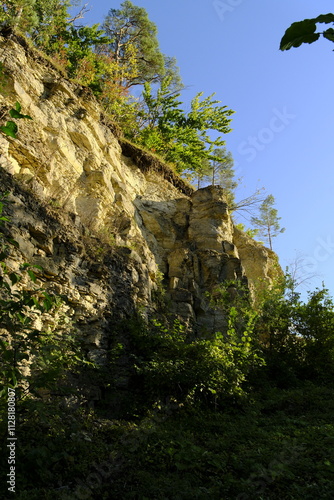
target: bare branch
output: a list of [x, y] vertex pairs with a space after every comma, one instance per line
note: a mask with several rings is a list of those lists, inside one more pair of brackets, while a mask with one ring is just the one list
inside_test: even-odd
[[79, 13], [72, 18], [67, 20], [68, 24], [73, 23], [77, 20], [79, 19], [83, 19], [86, 13], [90, 11], [90, 8], [87, 8], [88, 4], [87, 2], [80, 10]]
[[288, 265], [286, 269], [288, 274], [290, 275], [293, 281], [295, 287], [303, 286], [301, 288], [305, 288], [312, 284], [313, 280], [321, 277], [321, 274], [307, 270], [307, 265], [304, 263], [307, 262], [307, 255], [300, 252], [297, 252], [295, 259], [288, 263]]
[[253, 214], [252, 210], [253, 210], [258, 207], [258, 205], [264, 201], [266, 197], [265, 195], [260, 196], [260, 193], [265, 189], [263, 188], [259, 189], [255, 192], [255, 193], [250, 196], [246, 198], [241, 200], [230, 207], [231, 212], [235, 211], [239, 212], [240, 211], [245, 211], [250, 214]]

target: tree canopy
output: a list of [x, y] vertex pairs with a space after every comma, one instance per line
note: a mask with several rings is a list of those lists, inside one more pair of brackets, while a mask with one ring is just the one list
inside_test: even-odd
[[209, 131], [216, 131], [225, 134], [231, 131], [230, 126], [230, 117], [234, 112], [225, 106], [220, 106], [220, 101], [213, 99], [214, 94], [203, 98], [203, 92], [198, 93], [191, 102], [191, 110], [187, 113], [180, 107], [182, 102], [178, 100], [181, 92], [170, 91], [171, 77], [166, 77], [154, 95], [151, 84], [145, 83], [143, 97], [143, 109], [141, 113], [141, 129], [136, 137], [136, 141], [162, 156], [167, 161], [175, 164], [178, 172], [182, 172], [188, 169], [197, 172], [203, 168], [203, 161], [217, 159], [213, 149], [226, 144], [221, 136], [213, 140], [209, 137]]
[[[159, 47], [156, 25], [150, 20], [145, 8], [134, 6], [130, 0], [125, 0], [118, 9], [110, 9], [101, 27], [97, 24], [90, 26], [76, 24], [83, 11], [71, 18], [69, 12], [72, 2], [68, 0], [6, 0], [0, 8], [0, 21], [25, 34], [40, 49], [52, 57], [53, 61], [65, 69], [69, 77], [91, 88], [112, 120], [117, 122], [127, 137], [144, 146], [174, 166], [177, 172], [194, 172], [201, 177], [205, 163], [212, 169], [215, 162], [221, 162], [221, 158], [213, 153], [226, 143], [222, 135], [212, 139], [212, 132], [221, 134], [229, 133], [232, 111], [215, 99], [213, 94], [206, 97], [200, 92], [192, 99], [189, 112], [185, 112], [180, 97], [183, 87], [175, 58], [163, 54]], [[130, 89], [138, 84], [143, 86], [141, 101], [130, 93]]]
[[166, 73], [166, 61], [165, 56], [161, 53], [157, 37], [157, 29], [155, 24], [149, 20], [147, 12], [144, 8], [133, 5], [129, 0], [125, 0], [121, 5], [122, 9], [110, 9], [106, 17], [102, 26], [103, 29], [110, 40], [107, 47], [116, 63], [123, 71], [127, 71], [130, 64], [132, 70], [132, 74], [122, 82], [125, 86], [129, 87], [147, 82], [156, 82], [161, 80]]
[[4, 0], [0, 8], [0, 24], [3, 26], [8, 26], [28, 35], [39, 48], [47, 49], [50, 38], [60, 34], [70, 22], [68, 11], [72, 4], [71, 0]]

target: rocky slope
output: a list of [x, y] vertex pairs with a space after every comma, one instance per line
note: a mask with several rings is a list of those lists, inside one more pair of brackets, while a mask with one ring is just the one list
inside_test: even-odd
[[237, 279], [254, 286], [257, 282], [270, 283], [275, 273], [276, 255], [234, 229], [222, 188], [212, 186], [194, 191], [158, 160], [119, 138], [113, 126], [109, 124], [94, 97], [85, 89], [65, 79], [49, 62], [17, 40], [0, 38], [0, 61], [2, 65], [0, 105], [2, 118], [17, 101], [22, 105], [22, 112], [31, 116], [33, 120], [20, 120], [17, 140], [0, 135], [0, 188], [11, 192], [10, 216], [12, 221], [11, 231], [20, 246], [12, 263], [13, 267], [24, 261], [40, 265], [44, 269], [39, 278], [47, 288], [56, 291], [68, 299], [68, 312], [86, 334], [92, 357], [102, 359], [107, 349], [110, 323], [130, 314], [139, 307], [142, 314], [148, 314], [161, 306], [161, 297], [165, 291], [165, 309], [198, 329], [217, 330], [224, 326], [224, 317], [211, 310], [205, 294], [227, 279]]

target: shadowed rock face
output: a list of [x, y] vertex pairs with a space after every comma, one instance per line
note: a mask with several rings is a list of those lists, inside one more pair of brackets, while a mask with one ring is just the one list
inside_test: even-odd
[[12, 191], [11, 219], [13, 223], [11, 230], [20, 247], [12, 263], [13, 267], [27, 261], [41, 265], [45, 271], [40, 277], [44, 285], [69, 298], [68, 313], [78, 323], [95, 355], [107, 348], [111, 322], [130, 314], [139, 306], [148, 314], [158, 308], [154, 298], [161, 282], [167, 291], [168, 307], [171, 312], [198, 329], [217, 330], [224, 328], [224, 319], [221, 314], [210, 309], [205, 293], [226, 280], [237, 279], [253, 285], [262, 278], [268, 285], [274, 276], [275, 254], [234, 229], [222, 188], [210, 186], [196, 191], [175, 180], [175, 175], [153, 158], [151, 169], [148, 155], [136, 155], [136, 147], [123, 147], [105, 120], [101, 120], [102, 111], [94, 98], [82, 88], [66, 80], [48, 63], [14, 41], [0, 38], [0, 57], [6, 76], [6, 83], [0, 98], [0, 107], [7, 111], [19, 100], [24, 114], [29, 114], [34, 120], [20, 120], [18, 140], [0, 135], [1, 186]]
[[142, 200], [137, 205], [143, 224], [143, 234], [149, 234], [152, 242], [151, 248], [164, 275], [174, 312], [191, 323], [195, 323], [198, 327], [211, 330], [215, 328], [220, 329], [224, 328], [224, 322], [218, 313], [211, 310], [204, 295], [206, 291], [210, 291], [216, 286], [224, 281], [237, 279], [247, 282], [236, 248], [233, 243], [233, 226], [224, 197], [223, 188], [210, 186], [193, 193], [189, 199], [179, 199], [167, 202], [157, 202]]

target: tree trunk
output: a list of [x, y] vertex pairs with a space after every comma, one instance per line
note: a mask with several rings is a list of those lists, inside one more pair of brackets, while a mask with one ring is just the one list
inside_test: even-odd
[[271, 235], [270, 228], [268, 228], [268, 236], [270, 249], [272, 250], [272, 239]]

